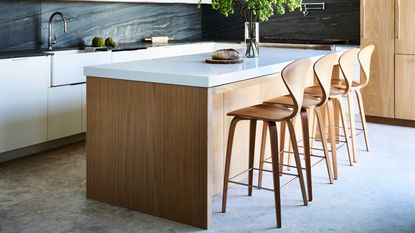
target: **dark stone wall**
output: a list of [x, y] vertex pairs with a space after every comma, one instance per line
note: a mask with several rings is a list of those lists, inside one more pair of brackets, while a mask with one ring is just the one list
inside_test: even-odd
[[54, 47], [71, 47], [89, 45], [93, 37], [98, 35], [104, 37], [112, 36], [118, 43], [132, 43], [140, 41], [145, 37], [154, 36], [173, 36], [177, 39], [201, 39], [201, 10], [197, 9], [196, 5], [189, 4], [116, 3], [82, 2], [48, 1], [42, 0], [6, 0], [0, 2], [0, 50], [9, 50], [41, 48], [47, 48], [48, 26], [48, 21], [51, 14], [56, 11], [60, 11], [68, 17], [68, 33], [63, 34], [63, 25], [60, 19], [55, 19], [53, 26], [54, 32], [57, 36], [57, 43]]
[[[305, 16], [298, 10], [295, 12], [272, 16], [269, 21], [260, 23], [260, 37], [262, 40], [283, 39], [311, 39], [316, 40], [327, 39], [346, 40], [352, 43], [358, 44], [360, 39], [360, 0], [305, 0], [303, 2], [326, 2], [326, 10], [315, 10], [309, 11], [309, 15]], [[202, 10], [202, 37], [208, 39], [242, 39], [244, 31], [242, 17], [235, 10], [235, 14], [227, 17], [227, 18], [217, 12], [212, 10], [210, 6], [204, 6]]]

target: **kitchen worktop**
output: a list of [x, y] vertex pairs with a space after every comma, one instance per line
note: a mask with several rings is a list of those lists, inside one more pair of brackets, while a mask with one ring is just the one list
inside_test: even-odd
[[304, 49], [274, 48], [261, 48], [259, 58], [244, 59], [243, 63], [239, 64], [226, 65], [210, 64], [205, 63], [205, 59], [211, 57], [210, 53], [181, 56], [157, 59], [127, 62], [85, 67], [84, 74], [88, 76], [127, 80], [178, 85], [201, 87], [212, 87], [249, 79], [255, 77], [263, 76], [281, 72], [284, 67], [289, 63], [297, 59], [308, 57], [315, 60], [331, 51]]
[[[216, 42], [211, 40], [207, 41], [203, 40], [173, 40], [168, 43], [164, 44], [154, 44], [147, 42], [128, 43], [124, 44], [119, 44], [117, 48], [109, 49], [105, 47], [97, 48], [97, 51], [105, 51], [110, 50], [114, 52], [123, 51], [127, 51], [145, 49], [154, 47], [158, 47], [180, 45], [196, 43]], [[84, 50], [84, 47], [62, 47], [60, 48], [54, 48], [53, 50], [49, 50], [46, 48], [35, 49], [25, 50], [14, 50], [0, 51], [0, 59], [14, 58], [25, 57], [42, 56], [46, 56], [53, 55], [55, 51], [76, 50]], [[238, 43], [233, 41], [220, 41], [223, 42], [227, 42]]]

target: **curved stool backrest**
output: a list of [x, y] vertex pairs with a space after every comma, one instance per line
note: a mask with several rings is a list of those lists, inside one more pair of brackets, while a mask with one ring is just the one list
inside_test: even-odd
[[314, 73], [319, 84], [322, 90], [322, 99], [318, 106], [321, 106], [325, 104], [328, 100], [330, 93], [331, 84], [333, 69], [334, 66], [337, 62], [337, 54], [333, 53], [332, 53], [322, 57], [315, 62], [313, 69], [314, 69]]
[[360, 83], [361, 87], [365, 87], [368, 84], [370, 77], [371, 60], [375, 47], [374, 45], [369, 45], [364, 48], [359, 52], [358, 57], [361, 68], [363, 71], [363, 75], [361, 75], [360, 79]]
[[340, 68], [344, 78], [346, 82], [346, 88], [344, 93], [345, 95], [350, 92], [352, 86], [354, 75], [354, 65], [360, 50], [359, 48], [353, 48], [348, 50], [340, 56], [339, 61]]
[[290, 94], [293, 99], [294, 106], [293, 107], [293, 114], [289, 117], [291, 118], [297, 115], [302, 105], [304, 95], [304, 91], [305, 85], [307, 79], [312, 73], [312, 61], [308, 58], [304, 58], [295, 61], [291, 63], [284, 68], [282, 72], [282, 78]]

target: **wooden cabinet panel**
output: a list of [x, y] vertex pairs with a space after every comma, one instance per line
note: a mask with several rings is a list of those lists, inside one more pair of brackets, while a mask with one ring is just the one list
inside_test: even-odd
[[82, 121], [82, 125], [81, 130], [82, 132], [86, 132], [87, 117], [86, 114], [86, 84], [81, 84], [82, 90]]
[[395, 52], [399, 54], [415, 54], [415, 23], [413, 15], [415, 11], [415, 0], [395, 0], [395, 24], [396, 22], [395, 31], [396, 40], [395, 47]]
[[[234, 176], [248, 168], [248, 156], [249, 134], [249, 121], [240, 121], [236, 127], [234, 140], [231, 165], [230, 177]], [[227, 92], [224, 93], [224, 114], [245, 107], [261, 103], [260, 98], [260, 84], [251, 86]], [[224, 138], [226, 142], [228, 135], [230, 123], [233, 117], [225, 116], [225, 123]], [[239, 177], [244, 179], [244, 176]], [[224, 149], [226, 151], [226, 145]]]
[[395, 72], [395, 79], [396, 81], [395, 86], [396, 90], [395, 93], [397, 93], [395, 97], [396, 99], [395, 108], [396, 106], [396, 118], [400, 119], [415, 120], [415, 101], [414, 103], [415, 95], [414, 89], [415, 85], [415, 55], [396, 55]]
[[368, 86], [363, 90], [365, 111], [367, 115], [382, 117], [394, 118], [394, 19], [394, 1], [390, 0], [361, 0], [361, 46], [364, 47], [373, 43], [376, 47], [372, 60], [371, 75]]

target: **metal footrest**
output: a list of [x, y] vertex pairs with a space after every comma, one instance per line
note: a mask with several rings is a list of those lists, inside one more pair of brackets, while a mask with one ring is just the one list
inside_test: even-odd
[[[260, 187], [256, 185], [251, 185], [251, 186], [245, 183], [234, 181], [232, 180], [239, 176], [251, 170], [267, 172], [271, 173], [274, 171], [267, 169], [263, 169], [255, 168], [249, 169], [249, 168], [245, 170], [230, 178], [228, 181], [230, 183], [236, 184], [259, 189], [263, 189], [269, 191], [273, 191], [275, 190], [268, 188], [260, 186], [262, 187]], [[280, 171], [280, 174], [292, 176], [298, 178], [299, 176], [298, 174], [294, 174]], [[296, 168], [295, 166], [285, 165], [291, 167]], [[264, 162], [270, 163], [272, 162], [265, 161]], [[281, 188], [285, 186], [284, 184]]]

